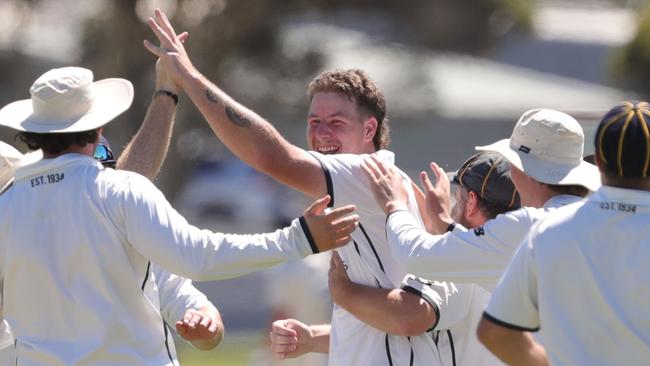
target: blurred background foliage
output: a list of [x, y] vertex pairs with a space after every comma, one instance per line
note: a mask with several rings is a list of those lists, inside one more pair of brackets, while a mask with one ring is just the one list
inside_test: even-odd
[[[142, 39], [154, 39], [144, 20], [159, 6], [169, 14], [177, 31], [187, 30], [191, 34], [186, 47], [195, 64], [210, 80], [223, 81], [222, 87], [244, 102], [273, 109], [280, 102], [286, 105], [286, 97], [271, 88], [265, 93], [256, 93], [252, 89], [243, 90], [227, 83], [233, 66], [243, 60], [252, 67], [263, 67], [265, 79], [260, 81], [272, 86], [282, 79], [284, 85], [294, 85], [304, 89], [304, 82], [320, 71], [322, 55], [317, 45], [297, 58], [283, 51], [278, 44], [279, 29], [288, 21], [299, 16], [334, 22], [357, 18], [362, 27], [371, 32], [380, 32], [402, 43], [423, 47], [479, 54], [489, 48], [505, 33], [515, 29], [527, 30], [531, 27], [532, 0], [412, 0], [407, 3], [388, 0], [166, 0], [128, 0], [112, 1], [90, 0], [83, 6], [88, 9], [78, 30], [80, 38], [77, 63], [94, 71], [96, 78], [121, 77], [131, 80], [136, 87], [135, 103], [123, 118], [129, 121], [128, 125], [117, 128], [110, 124], [105, 130], [117, 151], [137, 129], [153, 91], [154, 59], [142, 46]], [[7, 13], [10, 9], [16, 26], [12, 29], [14, 36], [8, 38], [10, 43], [0, 55], [3, 85], [2, 101], [26, 98], [29, 83], [52, 64], [47, 54], [27, 55], [20, 51], [22, 26], [42, 7], [53, 6], [46, 0], [2, 0]], [[173, 197], [182, 182], [174, 177], [184, 176], [189, 166], [171, 153], [159, 180], [166, 193]], [[208, 129], [196, 110], [183, 101], [177, 116], [177, 130]], [[76, 1], [59, 1], [59, 7], [77, 7]], [[296, 109], [304, 108], [305, 99], [301, 98], [293, 103]], [[258, 110], [263, 115], [269, 110]]]

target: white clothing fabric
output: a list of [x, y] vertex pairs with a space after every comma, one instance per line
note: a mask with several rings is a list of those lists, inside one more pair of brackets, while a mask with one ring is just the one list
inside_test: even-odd
[[[154, 298], [150, 300], [154, 303], [159, 303], [162, 317], [169, 328], [174, 329], [175, 322], [181, 320], [187, 310], [191, 309], [198, 310], [203, 307], [212, 305], [205, 295], [193, 286], [191, 280], [171, 274], [163, 270], [156, 265], [152, 265], [152, 279], [154, 280], [149, 282], [153, 288], [151, 292], [145, 292], [145, 295], [154, 294]], [[0, 366], [9, 365], [14, 365], [16, 354], [14, 345], [15, 343], [15, 338], [8, 323], [3, 319], [0, 325]], [[169, 337], [168, 340], [171, 349], [173, 345], [173, 338]], [[178, 361], [174, 356], [174, 363]]]
[[21, 365], [66, 365], [73, 364], [114, 365], [174, 365], [174, 349], [168, 345], [168, 331], [162, 319], [160, 309], [151, 299], [155, 299], [150, 281], [150, 263], [155, 262], [170, 272], [196, 279], [216, 279], [237, 276], [291, 259], [304, 257], [312, 252], [299, 220], [295, 220], [290, 227], [269, 234], [237, 235], [214, 233], [193, 227], [171, 207], [162, 194], [149, 180], [135, 173], [105, 169], [91, 157], [77, 154], [66, 154], [54, 159], [45, 159], [17, 168], [13, 187], [0, 196], [0, 273], [4, 281], [3, 312], [17, 339], [17, 355]]
[[394, 254], [409, 272], [422, 277], [455, 282], [477, 284], [489, 291], [493, 290], [518, 246], [535, 223], [548, 215], [559, 207], [582, 201], [581, 197], [569, 195], [558, 195], [548, 200], [542, 208], [523, 207], [517, 210], [498, 215], [496, 218], [487, 221], [484, 226], [472, 229], [467, 229], [457, 224], [453, 231], [440, 235], [431, 235], [420, 226], [418, 221], [409, 211], [398, 211], [391, 214], [386, 223], [386, 230], [390, 247]]
[[650, 359], [650, 317], [647, 312], [650, 301], [650, 267], [648, 263], [650, 259], [650, 192], [603, 186], [582, 203], [556, 210], [553, 215], [539, 222], [531, 231], [517, 252], [495, 291], [486, 310], [485, 317], [499, 324], [521, 330], [534, 330], [540, 328], [540, 336], [552, 365], [632, 365], [647, 364]]
[[[385, 223], [386, 217], [376, 203], [361, 164], [366, 155], [346, 154], [325, 155], [311, 152], [322, 164], [332, 205], [339, 206], [355, 203], [360, 220], [359, 228], [352, 234], [353, 242], [337, 250], [347, 267], [347, 273], [353, 282], [368, 286], [391, 289], [399, 288], [407, 273], [391, 254], [385, 234]], [[335, 304], [332, 317], [331, 327], [329, 361], [329, 365], [437, 365], [442, 363], [430, 332], [414, 337], [406, 337], [387, 334], [362, 322], [344, 309]], [[453, 326], [447, 319], [457, 319], [451, 313], [457, 310], [447, 306], [449, 299], [460, 295], [448, 292], [449, 286], [435, 286], [431, 289], [437, 292], [439, 296], [432, 296], [440, 316], [436, 329], [447, 329]], [[409, 210], [420, 225], [422, 223], [408, 176], [402, 173], [406, 180], [406, 188], [409, 193]], [[394, 153], [384, 150], [377, 152], [379, 159], [394, 164]]]

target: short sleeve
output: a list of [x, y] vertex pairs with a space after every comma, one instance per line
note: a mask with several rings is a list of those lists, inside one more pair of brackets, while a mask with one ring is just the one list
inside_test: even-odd
[[531, 234], [530, 233], [515, 254], [492, 295], [491, 299], [484, 314], [484, 318], [504, 327], [522, 331], [538, 331], [540, 326], [537, 293], [537, 278]]
[[[356, 204], [358, 211], [374, 214], [378, 212], [377, 206], [369, 186], [369, 182], [361, 167], [362, 160], [368, 155], [346, 154], [325, 155], [315, 152], [310, 152], [320, 163], [324, 173], [326, 181], [327, 191], [331, 198], [330, 206], [334, 206], [338, 207], [350, 204]], [[386, 151], [381, 151], [386, 154], [379, 155], [382, 160], [392, 163], [391, 159], [387, 156], [382, 156], [392, 154]]]

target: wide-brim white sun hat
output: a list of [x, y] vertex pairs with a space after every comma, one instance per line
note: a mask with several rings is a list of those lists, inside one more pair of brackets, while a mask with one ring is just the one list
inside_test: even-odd
[[0, 124], [21, 131], [40, 133], [66, 133], [88, 131], [98, 128], [106, 124], [128, 109], [133, 101], [133, 86], [128, 80], [115, 78], [105, 79], [93, 82], [93, 72], [87, 69], [78, 67], [66, 67], [48, 71], [37, 79], [30, 89], [31, 99], [22, 100], [11, 103], [0, 109]]
[[510, 138], [501, 140], [489, 145], [475, 147], [480, 151], [495, 151], [503, 156], [515, 167], [539, 182], [556, 185], [582, 185], [593, 192], [601, 186], [600, 174], [597, 167], [583, 160], [584, 134], [581, 126], [573, 117], [558, 111], [546, 109], [536, 109], [525, 112], [518, 121]]

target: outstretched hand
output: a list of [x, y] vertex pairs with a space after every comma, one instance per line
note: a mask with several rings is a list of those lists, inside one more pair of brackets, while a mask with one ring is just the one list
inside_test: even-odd
[[370, 187], [379, 206], [387, 215], [395, 211], [408, 209], [408, 194], [404, 185], [403, 179], [396, 167], [387, 165], [380, 160], [375, 154], [371, 154], [370, 157], [365, 158], [361, 166], [363, 170], [366, 174], [370, 182]]
[[445, 171], [434, 162], [430, 162], [430, 167], [434, 174], [436, 179], [435, 186], [430, 180], [428, 175], [424, 170], [420, 174], [420, 181], [424, 189], [426, 205], [426, 210], [431, 221], [432, 227], [438, 234], [445, 232], [447, 228], [453, 221], [450, 214], [450, 183]]
[[320, 252], [329, 250], [340, 247], [348, 243], [351, 239], [351, 234], [356, 228], [360, 217], [351, 214], [357, 209], [355, 205], [348, 205], [338, 208], [330, 210], [326, 210], [327, 206], [331, 199], [329, 195], [317, 200], [305, 211], [304, 216], [314, 241]]
[[180, 85], [181, 76], [186, 73], [190, 73], [195, 70], [184, 47], [183, 43], [188, 36], [186, 32], [177, 35], [166, 15], [160, 9], [156, 9], [154, 13], [154, 17], [150, 17], [147, 21], [147, 23], [154, 33], [160, 42], [160, 46], [156, 46], [148, 40], [144, 40], [144, 46], [153, 54], [159, 57], [161, 68], [168, 73], [174, 81], [176, 85]]

